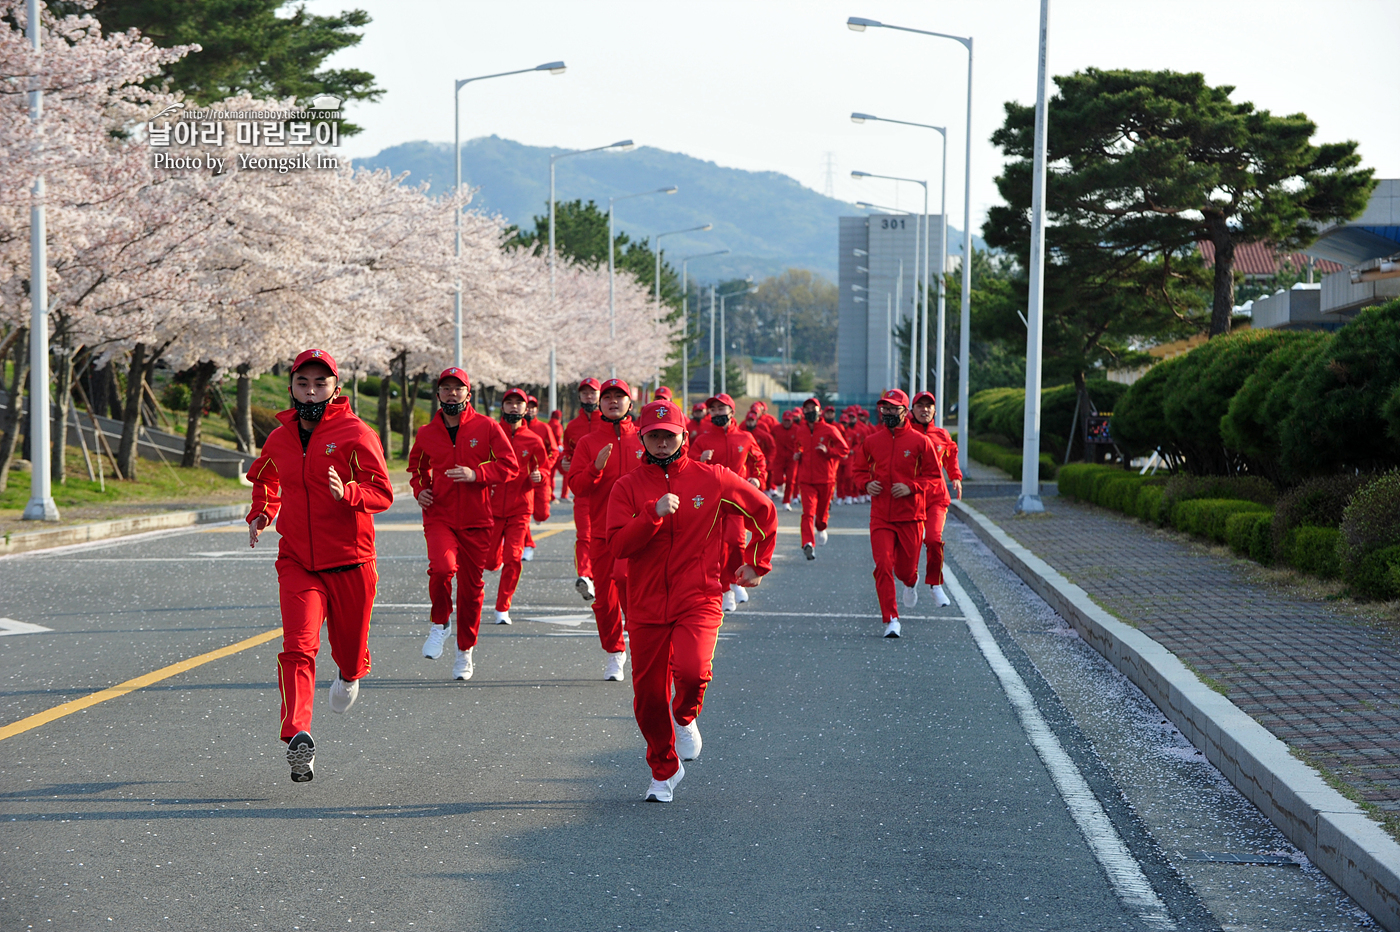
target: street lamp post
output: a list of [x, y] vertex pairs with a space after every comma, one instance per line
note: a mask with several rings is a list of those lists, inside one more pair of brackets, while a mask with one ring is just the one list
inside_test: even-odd
[[[870, 121], [892, 123], [930, 129], [939, 133], [942, 139], [940, 214], [940, 239], [941, 253], [940, 270], [937, 276], [938, 290], [938, 313], [935, 367], [936, 378], [935, 396], [942, 399], [944, 384], [945, 349], [946, 332], [944, 271], [946, 267], [947, 247], [946, 239], [947, 229], [946, 200], [947, 165], [947, 127], [884, 118], [862, 113], [851, 113], [851, 120], [858, 124]], [[927, 390], [928, 354], [928, 313], [925, 305], [921, 341], [921, 357], [919, 369], [920, 389]], [[929, 230], [925, 219], [924, 259], [926, 271], [926, 284], [929, 265]], [[935, 410], [936, 426], [943, 427], [943, 405], [939, 404]]]
[[[555, 300], [555, 165], [558, 160], [572, 156], [607, 150], [629, 151], [636, 146], [630, 138], [605, 146], [553, 154], [550, 158], [549, 236], [547, 260], [549, 274], [551, 303]], [[557, 361], [555, 339], [551, 332], [551, 339], [549, 363], [549, 407], [551, 412], [557, 408]]]
[[1047, 47], [1049, 0], [1041, 0], [1040, 16], [1037, 96], [1033, 143], [1033, 164], [1031, 210], [1031, 236], [1029, 258], [1028, 334], [1024, 417], [1022, 487], [1015, 509], [1017, 513], [1042, 513], [1045, 509], [1039, 493], [1039, 459], [1041, 416], [1041, 379], [1045, 242], [1044, 227], [1048, 116], [1047, 87]]
[[[692, 232], [710, 231], [713, 223], [706, 223], [699, 226], [683, 230], [669, 231], [656, 234], [654, 238], [655, 267], [654, 278], [656, 313], [656, 319], [659, 324], [661, 317], [661, 257], [660, 240], [666, 236]], [[656, 388], [660, 388], [660, 373], [658, 368], [656, 375]]]
[[[31, 494], [22, 515], [23, 520], [57, 521], [60, 517], [52, 493], [50, 466], [50, 421], [47, 306], [46, 191], [44, 175], [38, 175], [33, 183], [31, 210], [31, 269], [30, 273], [31, 327], [29, 338], [31, 360], [30, 404]], [[27, 30], [32, 50], [37, 54], [41, 51], [41, 20], [39, 0], [27, 0]], [[40, 123], [43, 113], [42, 77], [34, 76], [30, 91], [30, 116], [33, 123]], [[20, 398], [10, 398], [10, 404], [20, 404]]]
[[[916, 341], [919, 319], [919, 303], [916, 297], [911, 314], [910, 351], [910, 398], [915, 394], [916, 356]], [[921, 184], [924, 193], [923, 220], [926, 240], [928, 220], [928, 182], [916, 179], [882, 175], [854, 170], [851, 174], [854, 179], [867, 178], [876, 178]], [[926, 369], [927, 343], [927, 327], [929, 280], [927, 245], [925, 241], [923, 296], [924, 363]], [[916, 219], [915, 267], [913, 276], [916, 291], [919, 283], [919, 223]]]
[[730, 253], [728, 248], [712, 252], [684, 257], [681, 259], [682, 269], [682, 382], [681, 390], [683, 412], [688, 413], [689, 409], [688, 390], [689, 381], [688, 364], [688, 339], [689, 333], [688, 310], [688, 261]]
[[[608, 209], [609, 234], [608, 238], [610, 342], [615, 340], [615, 244], [614, 221], [614, 205], [617, 201], [654, 194], [675, 194], [678, 189], [673, 185], [668, 187], [609, 198]], [[611, 377], [616, 378], [616, 367], [614, 362], [611, 368]]]
[[[719, 321], [720, 353], [719, 361], [720, 381], [720, 393], [727, 393], [727, 357], [726, 324], [725, 320], [726, 308], [725, 303], [727, 299], [755, 293], [759, 290], [751, 285], [752, 275], [745, 278], [746, 286], [744, 290], [724, 295], [718, 295], [720, 316]], [[711, 363], [713, 372], [714, 359], [713, 355], [714, 341], [714, 300], [716, 293], [715, 289], [712, 285], [711, 322]], [[711, 381], [711, 397], [713, 393], [713, 375]]]
[[968, 468], [969, 384], [971, 264], [972, 256], [970, 217], [973, 62], [973, 38], [885, 24], [875, 20], [858, 17], [848, 17], [847, 25], [852, 31], [863, 32], [868, 28], [885, 28], [956, 41], [965, 46], [968, 56], [967, 101], [963, 249], [960, 304], [958, 426], [959, 433], [958, 452], [960, 467], [965, 474]]

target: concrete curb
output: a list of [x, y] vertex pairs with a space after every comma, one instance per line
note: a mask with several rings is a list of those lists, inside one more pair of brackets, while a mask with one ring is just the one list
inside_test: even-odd
[[[245, 503], [208, 509], [172, 512], [45, 530], [10, 534], [0, 538], [0, 556], [7, 556], [31, 551], [124, 537], [162, 530], [241, 519], [247, 515], [250, 505]], [[410, 483], [404, 482], [392, 487], [396, 496], [410, 492]]]
[[1119, 620], [1093, 602], [1088, 594], [963, 501], [951, 504], [961, 519], [993, 552], [1123, 674], [1136, 684], [1206, 757], [1308, 857], [1388, 931], [1400, 932], [1400, 846], [1356, 805], [1327, 785], [1317, 771], [1292, 756], [1285, 744], [1227, 699], [1204, 685], [1174, 654], [1141, 632]]

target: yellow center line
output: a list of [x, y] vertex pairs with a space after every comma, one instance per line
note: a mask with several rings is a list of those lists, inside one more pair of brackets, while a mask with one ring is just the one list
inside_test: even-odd
[[30, 716], [0, 728], [0, 741], [38, 727], [76, 712], [154, 684], [207, 663], [232, 655], [267, 642], [282, 635], [282, 628], [278, 627], [225, 647], [181, 661], [108, 688]]

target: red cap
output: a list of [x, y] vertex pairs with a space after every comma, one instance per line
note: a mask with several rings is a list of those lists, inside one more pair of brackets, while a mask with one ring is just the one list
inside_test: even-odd
[[647, 404], [642, 408], [637, 420], [637, 428], [639, 435], [654, 430], [663, 430], [676, 434], [685, 432], [685, 420], [681, 409], [669, 400], [658, 400]]
[[903, 391], [899, 389], [888, 389], [880, 397], [879, 402], [886, 403], [908, 407], [909, 403], [907, 394]]
[[470, 390], [471, 384], [468, 375], [464, 370], [454, 366], [446, 369], [441, 372], [435, 384], [435, 387], [448, 378], [454, 378], [458, 380], [466, 387]]
[[937, 403], [935, 397], [932, 392], [925, 390], [917, 393], [911, 401], [911, 405], [919, 403], [924, 400], [931, 404]]
[[703, 416], [705, 411], [705, 404], [698, 402], [692, 406], [692, 414], [694, 415]]
[[714, 403], [719, 403], [728, 406], [731, 410], [735, 408], [735, 404], [733, 398], [726, 393], [720, 393], [706, 400], [705, 405], [707, 408]]
[[538, 400], [535, 396], [531, 395], [526, 396], [527, 405], [534, 405], [538, 408]]
[[817, 405], [819, 409], [823, 406], [819, 398], [812, 396], [802, 403], [804, 407], [808, 404], [813, 404]]
[[628, 383], [623, 379], [612, 378], [602, 383], [600, 390], [600, 394], [611, 389], [620, 390], [631, 398], [632, 392]]
[[562, 420], [562, 411], [557, 409], [550, 412], [550, 420], [553, 421]]
[[766, 403], [761, 400], [757, 400], [753, 403], [752, 407], [761, 409], [765, 411], [768, 409]]
[[671, 390], [664, 385], [657, 388], [654, 393], [654, 400], [672, 400], [672, 395]]
[[590, 377], [584, 379], [580, 382], [578, 387], [579, 389], [590, 388], [597, 390], [601, 388], [599, 381], [595, 378]]
[[528, 402], [529, 397], [523, 389], [519, 388], [509, 388], [502, 397], [502, 402], [510, 399], [511, 397], [516, 396], [522, 400]]
[[328, 367], [334, 376], [339, 379], [338, 369], [335, 360], [325, 351], [318, 349], [308, 349], [299, 354], [295, 359], [289, 372], [295, 373], [297, 369], [309, 362], [318, 362]]

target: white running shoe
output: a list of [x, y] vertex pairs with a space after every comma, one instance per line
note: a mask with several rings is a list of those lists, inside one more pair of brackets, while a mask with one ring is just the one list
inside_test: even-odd
[[589, 577], [579, 576], [574, 586], [584, 600], [590, 603], [594, 601], [596, 597], [593, 581]]
[[466, 650], [457, 650], [457, 658], [453, 670], [454, 679], [460, 681], [470, 680], [474, 673], [474, 647]]
[[685, 774], [683, 765], [679, 765], [676, 773], [667, 780], [660, 780], [652, 779], [650, 787], [645, 796], [645, 801], [649, 802], [668, 803], [673, 802], [673, 790], [683, 778]]
[[725, 612], [734, 612], [737, 608], [737, 601], [732, 590], [726, 590], [723, 595], [722, 600], [722, 610]]
[[730, 585], [732, 591], [738, 604], [748, 603], [749, 596], [745, 587], [740, 586], [736, 583]]
[[521, 558], [523, 562], [532, 562], [534, 557], [535, 551], [535, 547], [523, 547]]
[[783, 503], [783, 509], [789, 512], [793, 511], [791, 501]]
[[510, 625], [513, 623], [508, 611], [503, 611], [497, 610], [495, 613], [495, 624], [500, 625]]
[[614, 653], [608, 653], [605, 668], [605, 681], [624, 681], [624, 669], [627, 658], [626, 651]]
[[423, 657], [430, 659], [438, 659], [443, 653], [444, 645], [450, 630], [450, 626], [433, 624], [423, 646]]
[[918, 595], [917, 584], [913, 586], [907, 586], [900, 581], [900, 586], [903, 594], [902, 601], [905, 607], [912, 608], [916, 606], [918, 601]]
[[357, 698], [359, 690], [359, 680], [349, 681], [344, 680], [338, 675], [330, 686], [328, 700], [331, 711], [335, 713], [344, 713], [353, 705]]
[[816, 559], [814, 548], [813, 544], [807, 543], [809, 544], [804, 544], [802, 548], [807, 560], [811, 561]]
[[311, 735], [305, 731], [301, 731], [291, 738], [287, 745], [286, 758], [291, 767], [291, 781], [296, 782], [311, 782], [314, 778], [314, 762], [315, 746]]
[[951, 604], [951, 600], [941, 584], [930, 584], [936, 607], [943, 607]]
[[828, 540], [828, 531], [824, 529], [816, 532], [816, 542], [820, 545], [825, 545]]
[[673, 717], [676, 754], [684, 761], [692, 761], [699, 757], [703, 744], [696, 720], [685, 726], [675, 722]]
[[897, 618], [893, 618], [885, 624], [883, 638], [897, 638], [901, 637], [900, 630], [900, 623]]

